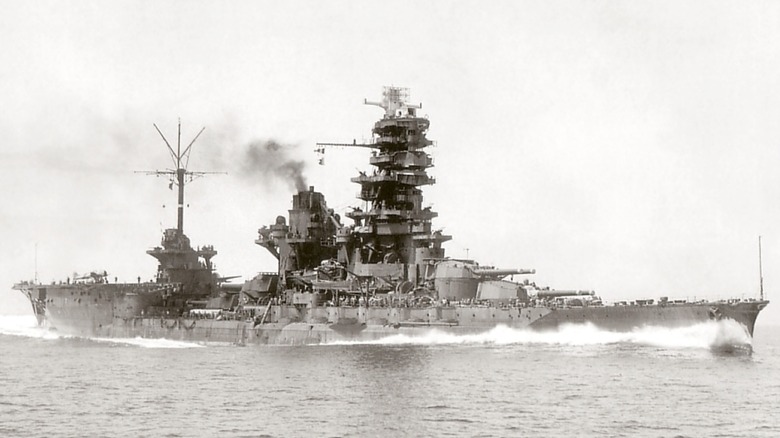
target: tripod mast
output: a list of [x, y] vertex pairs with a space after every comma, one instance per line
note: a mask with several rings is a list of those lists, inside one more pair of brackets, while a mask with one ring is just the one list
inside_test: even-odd
[[226, 172], [197, 172], [187, 170], [191, 149], [195, 142], [205, 129], [204, 126], [182, 152], [181, 145], [181, 123], [180, 119], [178, 123], [177, 146], [175, 151], [156, 124], [153, 125], [162, 138], [167, 147], [174, 165], [174, 169], [170, 169], [149, 171], [141, 171], [136, 173], [144, 173], [150, 175], [171, 177], [170, 189], [174, 184], [178, 187], [177, 206], [177, 235], [183, 236], [184, 202], [184, 186], [195, 178], [210, 174], [223, 174]]

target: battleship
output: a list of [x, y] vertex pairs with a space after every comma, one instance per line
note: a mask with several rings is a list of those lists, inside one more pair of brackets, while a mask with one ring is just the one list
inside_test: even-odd
[[537, 286], [531, 278], [535, 270], [486, 266], [474, 260], [447, 257], [443, 245], [452, 237], [432, 228], [437, 213], [423, 206], [423, 187], [436, 182], [428, 173], [434, 162], [426, 149], [434, 143], [426, 137], [431, 122], [417, 113], [422, 106], [409, 103], [408, 88], [385, 87], [380, 102], [363, 101], [385, 111], [373, 127], [371, 140], [361, 143], [317, 143], [316, 151], [321, 154], [331, 146], [369, 149], [372, 172], [361, 172], [350, 180], [359, 185], [359, 204], [344, 215], [353, 223], [344, 225], [342, 217], [327, 205], [324, 195], [311, 186], [292, 195], [292, 208], [258, 230], [256, 244], [274, 256], [278, 263], [276, 272], [263, 272], [242, 284], [232, 284], [215, 272], [211, 260], [217, 253], [212, 246], [192, 247], [183, 227], [184, 187], [202, 173], [186, 170], [192, 143], [182, 151], [180, 138], [175, 150], [161, 134], [177, 168], [149, 173], [170, 176], [178, 188], [177, 227], [164, 230], [161, 245], [146, 251], [159, 262], [155, 278], [149, 282], [112, 283], [105, 271], [50, 284], [27, 281], [13, 285], [28, 297], [40, 325], [72, 336], [118, 338], [162, 338], [203, 343], [262, 344], [314, 344], [347, 341], [372, 341], [395, 335], [423, 336], [434, 331], [458, 335], [484, 333], [498, 326], [528, 330], [554, 330], [566, 324], [592, 325], [610, 331], [629, 331], [644, 327], [682, 327], [710, 321], [733, 319], [752, 337], [758, 313], [768, 304], [761, 291], [760, 298], [688, 301], [664, 297], [607, 302], [589, 290], [560, 290]]

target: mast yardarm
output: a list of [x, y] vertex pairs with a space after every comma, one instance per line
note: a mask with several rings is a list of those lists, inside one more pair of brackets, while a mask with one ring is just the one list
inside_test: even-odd
[[171, 190], [174, 184], [178, 187], [177, 208], [177, 232], [178, 236], [183, 236], [184, 196], [184, 189], [185, 185], [194, 179], [209, 174], [225, 174], [225, 172], [211, 172], [191, 171], [187, 170], [190, 155], [193, 145], [205, 129], [204, 126], [183, 151], [181, 147], [181, 123], [179, 119], [178, 125], [177, 146], [175, 152], [171, 145], [156, 124], [153, 125], [162, 138], [167, 147], [174, 165], [174, 169], [157, 170], [149, 171], [139, 171], [135, 173], [144, 173], [148, 175], [165, 176], [171, 179], [170, 186]]

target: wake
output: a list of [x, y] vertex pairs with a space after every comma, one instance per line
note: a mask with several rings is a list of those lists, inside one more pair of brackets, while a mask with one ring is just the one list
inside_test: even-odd
[[[709, 321], [685, 327], [671, 328], [649, 326], [636, 329], [629, 332], [613, 332], [598, 328], [592, 324], [566, 324], [553, 331], [536, 331], [525, 329], [515, 329], [500, 325], [484, 333], [465, 335], [456, 335], [433, 329], [418, 336], [394, 335], [371, 341], [340, 341], [330, 343], [326, 345], [459, 345], [474, 344], [501, 345], [526, 344], [574, 346], [606, 345], [619, 343], [675, 349], [707, 349], [724, 353], [752, 351], [752, 339], [742, 325], [732, 320], [727, 319], [718, 321]], [[79, 338], [60, 334], [37, 325], [35, 315], [0, 315], [0, 334], [49, 340], [68, 339], [82, 339], [99, 343], [132, 346], [142, 348], [163, 349], [203, 348], [202, 344], [158, 338]]]
[[124, 345], [142, 348], [163, 349], [200, 348], [204, 345], [188, 342], [171, 340], [167, 339], [151, 339], [138, 337], [134, 338], [82, 338], [61, 334], [44, 327], [37, 326], [37, 321], [34, 315], [0, 315], [0, 335], [5, 335], [25, 337], [48, 340], [69, 339], [81, 339], [98, 343]]
[[672, 328], [649, 326], [636, 329], [629, 332], [614, 332], [598, 328], [591, 323], [581, 324], [566, 324], [553, 331], [535, 331], [528, 329], [515, 329], [500, 325], [484, 333], [467, 335], [458, 335], [447, 333], [434, 329], [418, 336], [394, 335], [374, 341], [350, 341], [336, 342], [328, 345], [433, 345], [484, 344], [497, 345], [530, 344], [576, 346], [603, 345], [624, 343], [645, 346], [678, 349], [699, 349], [726, 350], [730, 348], [743, 349], [751, 349], [752, 339], [742, 325], [732, 320], [707, 321], [686, 327]]
[[134, 338], [87, 338], [90, 340], [102, 343], [119, 344], [133, 346], [142, 348], [159, 349], [174, 349], [197, 348], [204, 348], [204, 345], [190, 342], [172, 340], [161, 338], [145, 338], [138, 337]]
[[52, 340], [63, 337], [45, 328], [38, 326], [37, 321], [34, 315], [0, 315], [0, 334], [4, 335], [19, 336]]

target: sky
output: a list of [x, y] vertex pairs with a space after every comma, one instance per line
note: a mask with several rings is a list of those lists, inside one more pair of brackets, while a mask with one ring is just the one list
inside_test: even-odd
[[[153, 124], [175, 145], [179, 119], [184, 147], [205, 126], [191, 152], [189, 170], [227, 172], [196, 179], [186, 187], [185, 231], [195, 245], [213, 244], [219, 253], [214, 259], [220, 274], [244, 276], [275, 269], [275, 259], [254, 243], [259, 228], [288, 213], [294, 188], [289, 178], [278, 178], [270, 164], [254, 166], [245, 151], [270, 140], [282, 146], [278, 160], [302, 161], [306, 183], [324, 194], [329, 205], [342, 214], [356, 204], [359, 187], [348, 179], [369, 168], [367, 150], [331, 148], [325, 154], [325, 166], [319, 166], [314, 144], [368, 139], [382, 109], [363, 105], [363, 99], [380, 100], [383, 85], [409, 87], [412, 103], [423, 103], [421, 113], [429, 118], [436, 185], [424, 188], [425, 203], [439, 213], [433, 224], [454, 238], [445, 245], [448, 256], [473, 258], [486, 265], [536, 269], [535, 282], [555, 288], [595, 290], [605, 301], [661, 297], [707, 299], [759, 296], [758, 236], [762, 236], [764, 289], [769, 300], [780, 297], [780, 91], [780, 6], [779, 2], [698, 1], [327, 1], [116, 1], [0, 1], [0, 194], [0, 240], [5, 248], [0, 273], [0, 313], [27, 312], [28, 304], [10, 285], [35, 276], [45, 282], [102, 269], [124, 281], [153, 276], [157, 264], [145, 251], [159, 244], [162, 230], [176, 225], [175, 194], [164, 179], [135, 172], [171, 168], [166, 148]], [[759, 325], [780, 324], [780, 303], [772, 303], [759, 318]]]

